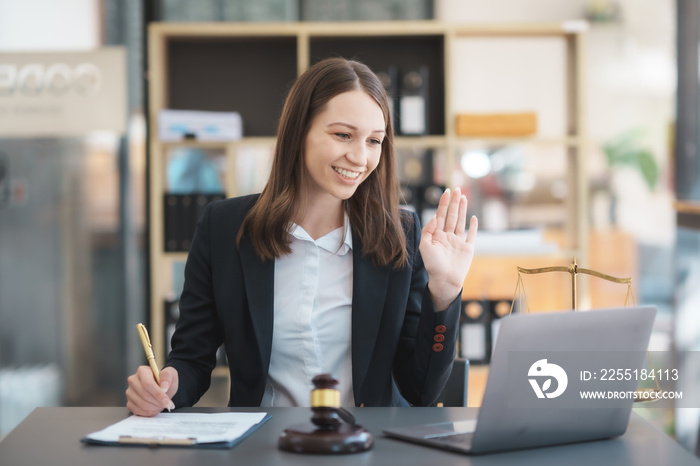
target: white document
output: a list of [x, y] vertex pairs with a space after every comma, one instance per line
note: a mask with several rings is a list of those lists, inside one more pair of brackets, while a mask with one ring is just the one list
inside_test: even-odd
[[91, 441], [109, 443], [118, 443], [126, 439], [149, 439], [156, 443], [160, 441], [175, 440], [191, 440], [193, 444], [228, 442], [234, 442], [253, 428], [266, 417], [266, 413], [250, 413], [230, 412], [228, 413], [161, 413], [154, 417], [131, 416], [104, 429], [90, 434], [85, 437]]
[[401, 98], [401, 111], [400, 122], [401, 132], [404, 134], [422, 134], [426, 132], [425, 107], [425, 99], [421, 96], [405, 96]]

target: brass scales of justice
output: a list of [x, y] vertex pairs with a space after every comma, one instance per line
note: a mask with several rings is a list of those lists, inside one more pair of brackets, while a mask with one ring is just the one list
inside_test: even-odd
[[[509, 314], [512, 313], [514, 305], [517, 299], [520, 309], [526, 309], [528, 314], [530, 311], [525, 292], [525, 288], [522, 279], [522, 274], [537, 274], [553, 272], [567, 272], [571, 274], [572, 290], [571, 298], [572, 310], [576, 312], [577, 302], [577, 278], [578, 274], [585, 274], [606, 280], [615, 283], [627, 285], [627, 293], [625, 299], [624, 307], [627, 307], [630, 301], [635, 305], [637, 304], [632, 291], [632, 278], [619, 278], [586, 268], [579, 267], [574, 256], [569, 266], [554, 266], [528, 269], [518, 266], [518, 277], [514, 294], [514, 298], [512, 302]], [[642, 396], [645, 393], [660, 393], [661, 389], [657, 378], [654, 378], [656, 388], [637, 388], [637, 393]], [[648, 402], [653, 401], [657, 398], [638, 396], [634, 402]], [[647, 349], [647, 358], [653, 372], [654, 369], [648, 349]], [[524, 302], [525, 307], [521, 306]]]

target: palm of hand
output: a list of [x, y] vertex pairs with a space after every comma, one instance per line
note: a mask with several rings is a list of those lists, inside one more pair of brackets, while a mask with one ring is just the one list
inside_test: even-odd
[[470, 267], [474, 254], [474, 244], [466, 242], [462, 236], [442, 231], [437, 231], [430, 235], [424, 235], [421, 240], [420, 249], [426, 270], [431, 278], [443, 280], [459, 289], [462, 285]]
[[423, 229], [419, 248], [429, 279], [429, 289], [437, 309], [443, 309], [456, 297], [462, 287], [474, 256], [474, 247], [478, 225], [476, 217], [471, 217], [469, 230], [465, 241], [464, 236], [466, 222], [467, 200], [458, 187], [451, 195], [448, 189], [440, 199], [436, 215]]

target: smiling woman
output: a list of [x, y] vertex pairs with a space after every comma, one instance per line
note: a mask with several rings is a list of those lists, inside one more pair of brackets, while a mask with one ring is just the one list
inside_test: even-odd
[[473, 256], [477, 224], [473, 217], [465, 240], [467, 201], [458, 189], [441, 195], [436, 216], [420, 231], [417, 215], [399, 209], [392, 122], [386, 93], [375, 74], [365, 64], [335, 57], [317, 63], [299, 77], [288, 94], [280, 121], [272, 170], [263, 193], [211, 203], [199, 220], [188, 257], [178, 323], [172, 341], [172, 350], [157, 384], [148, 366], [142, 366], [129, 379], [127, 407], [138, 415], [152, 416], [174, 403], [176, 407], [193, 406], [208, 388], [218, 346], [225, 345], [231, 380], [229, 406], [308, 406], [313, 377], [324, 372], [338, 377], [341, 406], [400, 406], [432, 404], [443, 389], [455, 355], [462, 286]]
[[[363, 63], [337, 58], [320, 61], [300, 77], [290, 91], [281, 116], [274, 159], [269, 181], [238, 234], [238, 243], [245, 234], [249, 235], [259, 256], [269, 260], [290, 252], [287, 228], [290, 222], [306, 222], [307, 226], [320, 220], [334, 224], [319, 228], [326, 230], [343, 222], [344, 211], [366, 246], [365, 253], [378, 265], [406, 264], [405, 242], [400, 219], [393, 139], [394, 133], [389, 104], [384, 88], [374, 73]], [[315, 174], [324, 167], [331, 171], [333, 164], [345, 170], [366, 173], [345, 196], [341, 195], [330, 207], [330, 196], [310, 197], [311, 183], [318, 183], [321, 179], [310, 180], [312, 170]], [[370, 146], [379, 148], [378, 160], [372, 168], [365, 166], [368, 162], [359, 161], [363, 168], [358, 168], [356, 157], [368, 157]], [[326, 161], [317, 166], [318, 161], [308, 164], [310, 154], [322, 154]], [[368, 149], [356, 155], [360, 141]], [[328, 153], [331, 141], [338, 142], [332, 153]], [[329, 194], [327, 183], [321, 185]], [[322, 140], [324, 134], [331, 137]], [[340, 180], [341, 176], [330, 174]]]
[[[325, 109], [314, 119], [304, 145], [304, 158], [308, 173], [305, 184], [306, 206], [300, 206], [303, 213], [296, 222], [306, 229], [315, 239], [342, 225], [344, 221], [344, 210], [341, 202], [352, 196], [360, 184], [368, 178], [378, 165], [381, 157], [381, 146], [385, 131], [384, 116], [380, 107], [372, 98], [362, 91], [349, 91], [333, 97], [327, 104]], [[321, 216], [331, 219], [335, 217], [331, 224], [315, 222]]]

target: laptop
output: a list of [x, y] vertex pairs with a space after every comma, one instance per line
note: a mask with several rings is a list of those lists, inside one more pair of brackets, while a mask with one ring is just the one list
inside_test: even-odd
[[656, 312], [655, 306], [511, 315], [503, 318], [491, 361], [487, 383], [477, 418], [386, 429], [383, 433], [388, 437], [467, 454], [480, 454], [605, 439], [622, 435], [626, 431], [641, 372], [648, 365], [646, 353]]

